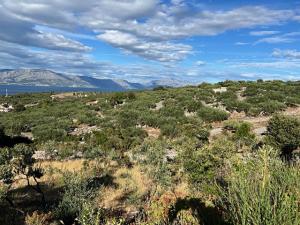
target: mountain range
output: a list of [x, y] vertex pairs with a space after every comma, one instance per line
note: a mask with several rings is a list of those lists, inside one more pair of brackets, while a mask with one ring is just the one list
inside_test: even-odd
[[125, 80], [117, 79], [98, 79], [93, 77], [87, 76], [78, 76], [68, 75], [51, 71], [52, 70], [36, 69], [2, 69], [0, 72], [0, 84], [16, 85], [31, 86], [51, 86], [62, 87], [85, 88], [94, 88], [98, 89], [102, 91], [114, 91], [137, 90], [150, 89], [159, 86], [165, 86], [176, 87], [185, 85], [181, 82], [176, 80], [155, 80], [148, 83], [144, 84], [129, 82]]

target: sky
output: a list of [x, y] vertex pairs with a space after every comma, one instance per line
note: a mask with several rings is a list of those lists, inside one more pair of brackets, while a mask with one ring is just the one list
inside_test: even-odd
[[216, 82], [224, 80], [246, 80], [267, 79], [300, 80], [300, 1], [287, 0], [283, 1], [275, 0], [250, 1], [240, 0], [102, 0], [0, 0], [0, 69], [9, 69], [32, 68], [47, 69], [68, 74], [90, 76], [101, 78], [123, 79], [134, 82], [146, 83], [153, 80], [178, 80], [185, 83]]

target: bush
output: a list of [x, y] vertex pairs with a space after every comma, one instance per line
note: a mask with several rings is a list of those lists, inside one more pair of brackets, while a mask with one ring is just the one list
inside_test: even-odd
[[14, 110], [17, 112], [21, 112], [26, 110], [25, 106], [22, 104], [19, 103], [14, 106]]
[[255, 143], [255, 134], [251, 132], [251, 124], [244, 122], [239, 124], [238, 124], [235, 130], [235, 132], [233, 136], [233, 139], [237, 142], [238, 146], [238, 148], [241, 148], [243, 144], [244, 145], [251, 145]]
[[205, 121], [209, 122], [213, 122], [222, 121], [228, 119], [229, 115], [228, 113], [222, 110], [214, 108], [208, 107], [201, 107], [197, 112], [198, 116]]
[[258, 155], [246, 161], [237, 161], [232, 168], [231, 172], [227, 177], [227, 187], [220, 186], [221, 203], [225, 210], [226, 215], [231, 224], [236, 225], [247, 225], [251, 224], [264, 225], [272, 225], [276, 224], [295, 225], [300, 224], [299, 201], [300, 180], [299, 179], [300, 172], [299, 167], [289, 167], [284, 165], [279, 158], [274, 155], [274, 150], [269, 147], [265, 147], [259, 151]]
[[282, 110], [287, 106], [285, 104], [274, 100], [272, 100], [270, 101], [264, 102], [260, 104], [261, 108], [264, 113], [268, 115]]
[[276, 115], [271, 118], [267, 127], [268, 135], [267, 134], [268, 140], [273, 146], [274, 146], [282, 150], [282, 155], [287, 155], [291, 154], [293, 150], [297, 149], [300, 145], [300, 120], [296, 118], [288, 116], [280, 115]]
[[206, 191], [211, 192], [213, 187], [212, 184], [214, 184], [219, 175], [226, 160], [227, 160], [232, 156], [235, 149], [234, 143], [224, 139], [220, 139], [215, 142], [210, 146], [205, 146], [201, 149], [196, 150], [191, 147], [186, 149], [182, 156], [183, 167], [188, 178], [190, 185], [197, 190]]
[[74, 219], [79, 215], [84, 205], [94, 197], [94, 191], [88, 187], [88, 182], [79, 175], [73, 174], [69, 172], [64, 174], [63, 180], [64, 182], [64, 190], [63, 197], [58, 206], [55, 210], [54, 215], [59, 219], [63, 219], [65, 223], [73, 223]]
[[67, 133], [64, 129], [57, 128], [50, 126], [44, 125], [40, 125], [38, 126], [33, 128], [32, 132], [35, 139], [36, 139], [40, 142], [44, 142], [49, 140], [62, 141], [66, 139]]

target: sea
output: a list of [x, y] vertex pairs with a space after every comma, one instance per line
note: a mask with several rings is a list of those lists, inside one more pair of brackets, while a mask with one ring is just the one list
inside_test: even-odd
[[8, 95], [12, 95], [28, 93], [42, 93], [51, 92], [55, 93], [70, 92], [112, 92], [113, 90], [97, 88], [89, 88], [71, 87], [67, 87], [47, 86], [31, 86], [13, 85], [0, 85], [0, 95], [6, 95], [6, 89], [8, 93]]

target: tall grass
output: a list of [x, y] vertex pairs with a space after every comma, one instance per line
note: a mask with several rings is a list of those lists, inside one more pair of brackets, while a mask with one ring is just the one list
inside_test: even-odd
[[220, 187], [221, 202], [226, 212], [227, 217], [232, 224], [241, 225], [300, 225], [300, 165], [289, 166], [285, 164], [278, 158], [274, 154], [275, 151], [269, 147], [264, 147], [257, 155], [246, 160], [240, 160], [240, 162], [232, 166], [232, 171], [228, 179], [228, 187]]

